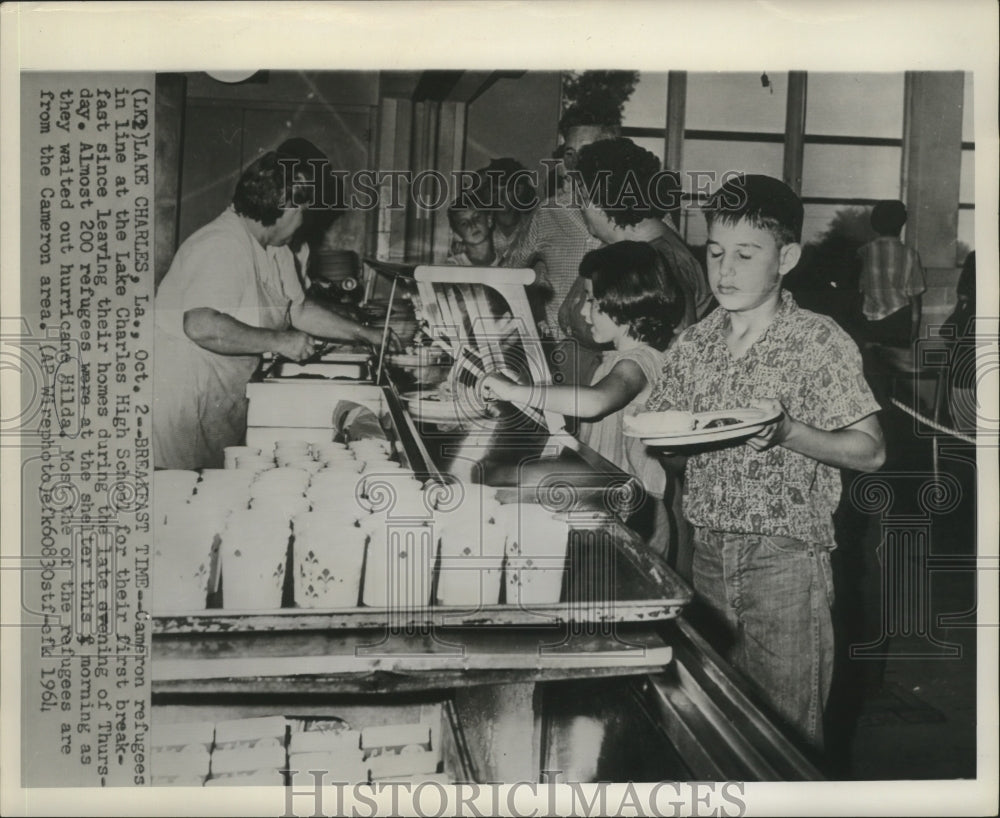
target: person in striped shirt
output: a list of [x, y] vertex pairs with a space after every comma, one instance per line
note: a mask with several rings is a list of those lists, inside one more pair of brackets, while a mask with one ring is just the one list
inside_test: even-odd
[[904, 347], [916, 341], [919, 335], [923, 294], [926, 290], [924, 271], [918, 253], [902, 241], [900, 236], [907, 219], [907, 210], [900, 200], [884, 200], [877, 203], [871, 212], [870, 223], [880, 237], [860, 248], [861, 270], [859, 286], [863, 298], [862, 311], [866, 320], [864, 330], [866, 341]]

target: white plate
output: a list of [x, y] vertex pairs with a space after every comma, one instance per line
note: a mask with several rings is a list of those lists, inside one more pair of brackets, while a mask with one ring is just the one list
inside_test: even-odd
[[400, 397], [405, 401], [411, 414], [419, 420], [432, 423], [460, 424], [465, 425], [486, 423], [494, 419], [478, 413], [471, 407], [460, 407], [453, 401], [444, 401], [432, 398], [433, 392], [418, 392], [405, 393]]
[[403, 367], [418, 367], [422, 365], [422, 360], [420, 356], [413, 354], [395, 354], [387, 357], [387, 361], [391, 364]]
[[400, 367], [415, 368], [419, 368], [444, 365], [440, 362], [438, 355], [400, 354], [394, 354], [387, 357], [389, 363]]
[[282, 361], [275, 379], [294, 378], [301, 376], [319, 376], [330, 379], [361, 379], [365, 373], [364, 366], [360, 363], [331, 362], [324, 360], [317, 362], [305, 363], [301, 364], [289, 361]]
[[362, 363], [371, 360], [371, 354], [366, 352], [346, 351], [338, 351], [334, 350], [326, 353], [320, 356], [319, 361], [325, 363]]
[[[748, 436], [755, 433], [780, 416], [780, 412], [774, 412], [753, 408], [745, 408], [695, 413], [696, 429], [660, 435], [648, 432], [641, 433], [625, 429], [624, 434], [629, 437], [639, 437], [649, 446], [674, 446], [710, 443]], [[730, 418], [739, 419], [739, 423], [707, 429], [703, 427], [715, 419]]]

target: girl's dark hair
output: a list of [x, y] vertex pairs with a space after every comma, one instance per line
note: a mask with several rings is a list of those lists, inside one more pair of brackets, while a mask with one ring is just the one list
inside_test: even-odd
[[287, 172], [275, 151], [270, 151], [259, 157], [244, 170], [237, 184], [233, 198], [234, 209], [239, 214], [255, 220], [266, 226], [272, 226], [281, 215], [281, 207], [290, 205], [294, 199], [294, 175]]
[[622, 241], [588, 252], [582, 259], [579, 270], [580, 275], [592, 281], [594, 298], [601, 310], [618, 324], [627, 326], [631, 336], [659, 350], [665, 349], [684, 314], [685, 305], [681, 287], [676, 283], [673, 271], [668, 269], [661, 256], [648, 243], [632, 241]]

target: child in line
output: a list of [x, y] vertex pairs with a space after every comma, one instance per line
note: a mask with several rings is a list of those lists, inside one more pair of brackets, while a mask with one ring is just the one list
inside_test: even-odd
[[643, 537], [652, 550], [665, 557], [669, 546], [669, 529], [667, 513], [663, 501], [665, 474], [657, 458], [637, 439], [623, 436], [624, 415], [641, 410], [663, 365], [663, 352], [684, 312], [684, 301], [677, 286], [666, 292], [663, 285], [671, 281], [657, 252], [645, 242], [624, 241], [588, 252], [580, 263], [579, 274], [585, 280], [586, 296], [581, 312], [599, 344], [613, 344], [613, 349], [605, 353], [590, 386], [520, 385], [495, 372], [483, 380], [484, 396], [587, 419], [578, 434], [582, 442], [642, 482], [647, 496], [627, 521], [630, 527]]
[[900, 200], [882, 200], [875, 205], [870, 216], [870, 225], [879, 234], [878, 238], [860, 248], [858, 252], [861, 262], [859, 286], [863, 299], [862, 309], [865, 320], [865, 341], [908, 348], [919, 337], [922, 295], [926, 290], [924, 272], [918, 253], [902, 241], [900, 236], [907, 219], [907, 210]]
[[721, 308], [685, 331], [666, 353], [662, 377], [654, 387], [647, 408], [653, 411], [672, 409], [697, 412], [758, 406], [776, 413], [778, 419], [748, 440], [699, 451], [688, 458], [683, 511], [694, 527], [693, 585], [699, 599], [717, 616], [732, 641], [730, 660], [758, 686], [760, 693], [802, 738], [822, 748], [822, 715], [830, 687], [833, 659], [831, 550], [835, 547], [832, 514], [842, 494], [839, 468], [874, 472], [884, 463], [885, 447], [876, 413], [880, 409], [864, 379], [860, 354], [852, 339], [830, 318], [799, 308], [781, 280], [799, 261], [803, 207], [797, 195], [778, 179], [756, 175], [738, 176], [723, 185], [707, 202], [707, 269], [710, 287]]
[[474, 207], [471, 202], [459, 198], [448, 208], [448, 218], [451, 229], [458, 238], [451, 250], [446, 263], [464, 266], [495, 266], [497, 262], [497, 254], [495, 253], [492, 234], [493, 228], [493, 215], [487, 211]]

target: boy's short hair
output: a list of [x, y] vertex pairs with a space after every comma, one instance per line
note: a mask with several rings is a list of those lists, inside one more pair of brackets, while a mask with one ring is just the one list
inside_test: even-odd
[[610, 138], [617, 137], [620, 131], [621, 121], [621, 114], [616, 104], [610, 101], [604, 102], [593, 101], [590, 105], [585, 106], [577, 104], [572, 105], [564, 111], [558, 124], [558, 130], [561, 136], [566, 139], [570, 129], [581, 126], [601, 128]]
[[873, 229], [880, 235], [899, 235], [907, 220], [907, 209], [901, 200], [882, 200], [875, 204], [870, 216], [870, 223]]
[[772, 234], [779, 246], [800, 242], [804, 215], [803, 205], [797, 194], [785, 183], [773, 177], [757, 174], [739, 174], [727, 180], [709, 199], [703, 209], [708, 227], [712, 226], [716, 220], [732, 226], [746, 219], [754, 228], [767, 230]]
[[463, 212], [471, 212], [488, 218], [489, 214], [484, 208], [480, 207], [473, 191], [469, 191], [464, 194], [457, 197], [447, 209], [447, 217], [450, 226], [454, 229], [455, 220], [458, 215]]
[[584, 185], [592, 202], [620, 227], [632, 226], [648, 218], [662, 219], [666, 212], [660, 192], [655, 188], [659, 183], [668, 181], [667, 177], [660, 174], [660, 160], [651, 152], [637, 145], [629, 138], [619, 137], [598, 141], [587, 145], [580, 150], [575, 172]]

